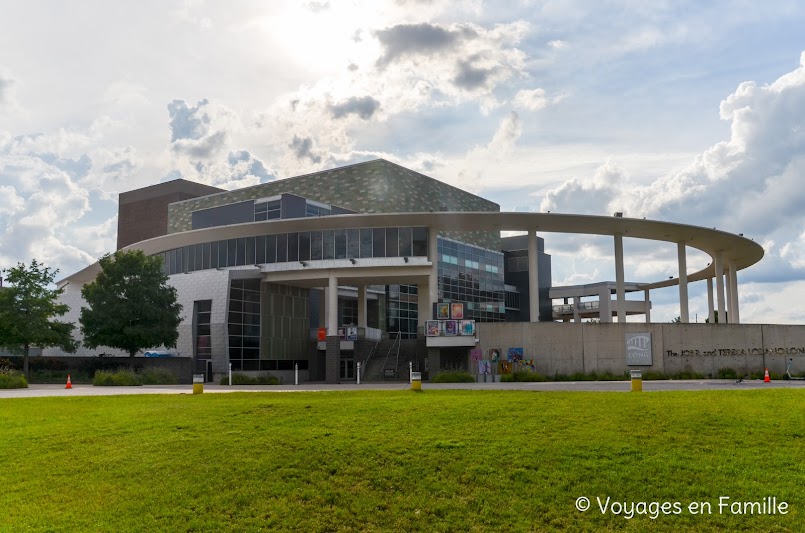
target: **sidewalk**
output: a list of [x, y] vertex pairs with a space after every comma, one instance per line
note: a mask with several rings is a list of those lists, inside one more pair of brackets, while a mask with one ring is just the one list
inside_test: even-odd
[[[140, 394], [192, 394], [192, 385], [138, 386], [134, 387], [114, 386], [73, 385], [73, 389], [65, 389], [63, 385], [52, 385], [32, 384], [26, 389], [0, 389], [0, 399], [57, 396], [65, 397], [84, 396], [102, 396]], [[423, 382], [422, 390], [505, 390], [560, 391], [629, 392], [632, 384], [628, 381], [580, 381], [573, 382], [471, 383], [445, 384], [434, 384]], [[761, 380], [754, 380], [737, 382], [733, 380], [659, 380], [655, 381], [643, 381], [644, 392], [680, 390], [692, 391], [705, 390], [735, 390], [792, 388], [805, 390], [805, 381], [787, 381], [781, 380], [765, 383]], [[306, 383], [298, 385], [256, 386], [228, 386], [209, 383], [204, 383], [204, 393], [259, 392], [312, 392], [335, 391], [376, 390], [406, 390], [410, 388], [408, 383], [365, 383], [358, 385], [354, 383], [342, 384]]]

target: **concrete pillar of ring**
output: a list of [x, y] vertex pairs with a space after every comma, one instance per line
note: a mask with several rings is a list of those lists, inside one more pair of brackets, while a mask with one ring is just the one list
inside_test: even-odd
[[616, 276], [617, 315], [619, 323], [625, 323], [626, 321], [624, 268], [623, 247], [623, 236], [617, 233], [614, 237]]
[[358, 321], [357, 326], [361, 328], [367, 328], [367, 310], [366, 289], [366, 285], [360, 285], [357, 289], [357, 309], [358, 315], [357, 319]]
[[739, 306], [737, 276], [737, 266], [734, 261], [730, 261], [728, 264], [729, 273], [730, 291], [731, 298], [730, 299], [731, 306], [730, 307], [730, 323], [739, 324], [740, 322]]
[[724, 274], [722, 253], [720, 251], [716, 253], [714, 266], [715, 268], [716, 289], [717, 295], [718, 317], [718, 323], [723, 324], [727, 323], [725, 300]]
[[715, 314], [713, 292], [713, 279], [708, 277], [706, 281], [707, 285], [708, 314], [708, 322], [711, 324], [715, 322]]
[[678, 259], [679, 281], [680, 318], [681, 323], [689, 323], [689, 309], [688, 288], [686, 258], [686, 246], [684, 241], [678, 243]]

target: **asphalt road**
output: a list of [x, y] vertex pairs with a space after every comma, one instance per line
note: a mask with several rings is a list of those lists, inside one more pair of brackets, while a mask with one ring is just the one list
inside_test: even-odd
[[[101, 396], [135, 394], [192, 394], [192, 385], [148, 386], [127, 387], [121, 386], [111, 386], [73, 385], [72, 389], [65, 389], [64, 385], [46, 385], [32, 384], [26, 389], [0, 389], [0, 399], [15, 398], [57, 396], [64, 397], [87, 396]], [[582, 381], [574, 382], [500, 383], [438, 384], [422, 383], [423, 391], [452, 389], [469, 390], [510, 390], [553, 391], [575, 391], [628, 392], [632, 389], [630, 381]], [[657, 381], [643, 381], [643, 392], [651, 392], [681, 390], [691, 391], [706, 390], [735, 390], [789, 388], [805, 390], [805, 380], [789, 381], [782, 380], [765, 383], [761, 380], [736, 381], [732, 380], [659, 380]], [[204, 385], [204, 393], [249, 392], [347, 391], [352, 390], [405, 390], [411, 387], [407, 383], [366, 383], [359, 385], [352, 383], [341, 384], [307, 383], [298, 385], [262, 386], [229, 386], [208, 383]]]

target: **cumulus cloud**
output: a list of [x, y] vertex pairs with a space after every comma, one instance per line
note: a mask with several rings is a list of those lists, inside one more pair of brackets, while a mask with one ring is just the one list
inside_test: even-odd
[[382, 68], [394, 61], [405, 56], [428, 55], [442, 52], [456, 46], [459, 42], [476, 37], [477, 33], [472, 27], [459, 25], [447, 28], [434, 24], [424, 23], [416, 24], [400, 24], [381, 30], [376, 31], [375, 35], [383, 46], [384, 53], [377, 61], [377, 65]]
[[295, 135], [289, 146], [294, 153], [297, 159], [309, 159], [312, 163], [317, 163], [321, 162], [321, 156], [317, 155], [312, 152], [312, 139], [309, 137], [301, 138]]
[[375, 112], [380, 107], [380, 102], [371, 96], [366, 96], [362, 97], [352, 97], [339, 103], [330, 106], [331, 113], [334, 118], [342, 118], [352, 114], [356, 115], [362, 119], [366, 120], [370, 119]]

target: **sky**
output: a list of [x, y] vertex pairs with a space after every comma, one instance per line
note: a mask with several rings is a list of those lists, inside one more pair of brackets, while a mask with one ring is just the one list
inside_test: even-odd
[[[34, 2], [0, 0], [0, 268], [36, 259], [68, 276], [115, 249], [118, 193], [178, 178], [232, 189], [382, 157], [499, 203], [502, 210], [627, 216], [693, 224], [743, 234], [761, 244], [767, 253], [760, 263], [738, 273], [742, 322], [754, 323], [805, 323], [805, 12], [805, 4], [795, 1], [635, 1], [330, 0], [207, 2], [202, 0]], [[615, 279], [612, 238], [544, 234], [555, 286]], [[677, 275], [676, 246], [625, 238], [627, 281], [654, 281]], [[679, 314], [676, 289], [652, 291], [653, 321], [669, 321]], [[690, 321], [703, 321], [708, 312], [704, 282], [690, 284]], [[690, 249], [688, 270], [701, 270], [710, 258]]]

